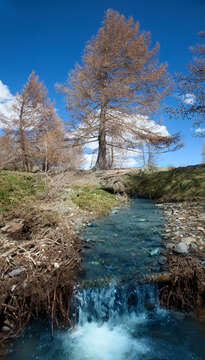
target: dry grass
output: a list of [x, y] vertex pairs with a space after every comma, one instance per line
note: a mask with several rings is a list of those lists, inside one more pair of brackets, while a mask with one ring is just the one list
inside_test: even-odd
[[[82, 244], [81, 240], [77, 238], [73, 230], [66, 222], [55, 219], [50, 215], [37, 212], [33, 212], [24, 216], [25, 226], [22, 230], [22, 236], [13, 234], [12, 240], [8, 237], [1, 235], [0, 242], [1, 249], [0, 278], [0, 325], [6, 324], [12, 330], [7, 334], [2, 334], [2, 341], [16, 335], [28, 321], [41, 315], [49, 315], [52, 321], [58, 324], [59, 320], [71, 325], [69, 314], [70, 295], [71, 297], [75, 275], [81, 261], [80, 253]], [[16, 270], [19, 274], [14, 275]]]

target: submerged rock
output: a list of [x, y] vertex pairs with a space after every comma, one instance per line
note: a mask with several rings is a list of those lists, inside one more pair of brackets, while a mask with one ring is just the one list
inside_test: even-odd
[[159, 254], [160, 250], [161, 249], [157, 248], [150, 251], [150, 256], [154, 256]]
[[166, 257], [163, 256], [159, 258], [158, 262], [160, 265], [164, 265], [167, 264], [167, 260]]

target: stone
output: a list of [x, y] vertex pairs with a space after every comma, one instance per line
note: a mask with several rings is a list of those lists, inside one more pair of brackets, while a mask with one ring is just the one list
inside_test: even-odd
[[183, 243], [187, 244], [188, 245], [189, 245], [194, 242], [195, 242], [195, 239], [191, 237], [187, 237], [183, 238]]
[[55, 264], [53, 264], [55, 269], [57, 269], [61, 266], [56, 262], [53, 263]]
[[15, 289], [17, 285], [15, 283], [11, 288], [12, 293]]
[[202, 232], [203, 232], [204, 235], [205, 233], [205, 229], [201, 227], [198, 227], [197, 229]]
[[103, 188], [109, 192], [114, 193], [123, 193], [125, 192], [125, 188], [124, 184], [120, 181], [118, 180], [116, 180], [111, 182], [105, 185], [107, 186], [103, 186], [105, 187]]
[[6, 332], [10, 331], [10, 328], [8, 326], [4, 325], [5, 326], [2, 326], [1, 330], [2, 332]]
[[25, 268], [21, 267], [19, 268], [18, 268], [8, 273], [8, 274], [10, 277], [14, 277], [19, 275], [26, 270]]
[[166, 245], [166, 249], [173, 249], [174, 245], [173, 243], [167, 243]]
[[97, 225], [93, 222], [88, 222], [87, 225], [87, 227], [97, 227]]
[[23, 227], [24, 227], [24, 223], [22, 221], [20, 222], [12, 222], [8, 224], [5, 225], [1, 230], [3, 233], [14, 234], [14, 233], [22, 231]]
[[188, 254], [189, 250], [189, 246], [185, 243], [182, 241], [178, 243], [173, 249], [175, 253], [180, 254], [184, 254], [184, 255]]
[[168, 262], [167, 261], [166, 257], [160, 257], [160, 260], [159, 258], [158, 262], [160, 265], [164, 265]]

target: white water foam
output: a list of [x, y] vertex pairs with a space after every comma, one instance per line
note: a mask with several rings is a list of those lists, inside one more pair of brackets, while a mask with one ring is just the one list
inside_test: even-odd
[[86, 322], [84, 325], [78, 326], [76, 330], [71, 333], [67, 333], [63, 335], [63, 342], [64, 350], [69, 353], [69, 359], [74, 360], [123, 360], [130, 359], [137, 360], [139, 355], [145, 354], [149, 349], [146, 339], [137, 339], [131, 334], [137, 332], [137, 328], [142, 322], [146, 321], [146, 315], [141, 315], [137, 316], [131, 313], [128, 320], [128, 316], [120, 318], [118, 324], [112, 324], [108, 321], [103, 323], [91, 322]]

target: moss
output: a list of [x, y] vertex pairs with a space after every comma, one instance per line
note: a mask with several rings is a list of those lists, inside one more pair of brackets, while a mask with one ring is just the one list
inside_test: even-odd
[[0, 203], [1, 211], [3, 212], [8, 210], [12, 207], [13, 208], [27, 199], [32, 199], [38, 194], [43, 192], [44, 188], [43, 182], [35, 174], [31, 174], [25, 173], [0, 170]]
[[205, 199], [205, 165], [197, 165], [195, 166], [181, 167], [173, 169], [166, 171], [162, 171], [151, 173], [132, 173], [128, 175], [125, 179], [128, 189], [131, 194], [135, 194], [139, 196], [153, 199], [157, 199], [165, 201], [173, 201], [190, 200]]
[[104, 215], [108, 214], [112, 207], [117, 205], [119, 201], [116, 196], [116, 195], [108, 193], [107, 191], [101, 189], [85, 187], [80, 187], [74, 186], [73, 189], [71, 197], [73, 202], [82, 209], [91, 211], [97, 214], [98, 215]]

